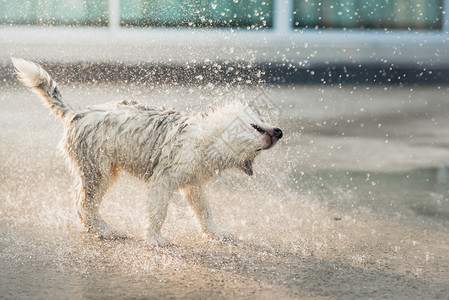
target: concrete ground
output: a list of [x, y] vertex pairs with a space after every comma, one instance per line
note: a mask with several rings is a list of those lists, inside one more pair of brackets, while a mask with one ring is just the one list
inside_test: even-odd
[[107, 221], [128, 233], [129, 239], [121, 241], [103, 241], [84, 231], [73, 209], [71, 195], [73, 178], [56, 147], [62, 132], [62, 125], [42, 107], [36, 97], [25, 89], [12, 86], [0, 88], [0, 279], [0, 294], [5, 298], [312, 298], [352, 299], [356, 298], [439, 299], [449, 296], [449, 222], [448, 185], [445, 171], [449, 164], [449, 106], [447, 87], [346, 87], [294, 86], [242, 88], [208, 85], [197, 86], [109, 85], [63, 85], [60, 90], [67, 101], [76, 107], [124, 99], [134, 99], [153, 105], [171, 106], [194, 111], [227, 98], [268, 99], [285, 136], [275, 148], [262, 154], [255, 162], [255, 176], [249, 177], [238, 171], [231, 171], [209, 183], [206, 190], [217, 222], [236, 234], [238, 241], [229, 244], [211, 241], [202, 236], [193, 214], [179, 194], [174, 196], [163, 232], [175, 244], [170, 248], [153, 249], [146, 245], [144, 237], [146, 223], [145, 206], [146, 189], [143, 183], [125, 174], [107, 194], [101, 211]]

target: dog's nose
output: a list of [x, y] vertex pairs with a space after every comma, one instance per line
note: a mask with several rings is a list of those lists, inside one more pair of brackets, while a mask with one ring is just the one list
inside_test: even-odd
[[283, 135], [282, 130], [279, 128], [275, 128], [273, 129], [274, 133], [274, 136], [279, 139], [281, 139]]

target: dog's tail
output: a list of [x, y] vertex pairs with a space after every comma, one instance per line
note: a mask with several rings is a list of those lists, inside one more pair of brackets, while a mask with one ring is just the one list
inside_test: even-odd
[[12, 58], [12, 61], [19, 79], [24, 85], [29, 88], [40, 97], [44, 105], [48, 107], [53, 112], [62, 119], [66, 116], [72, 114], [73, 110], [69, 105], [63, 102], [62, 97], [57, 87], [56, 83], [47, 72], [39, 65], [23, 59], [17, 58]]

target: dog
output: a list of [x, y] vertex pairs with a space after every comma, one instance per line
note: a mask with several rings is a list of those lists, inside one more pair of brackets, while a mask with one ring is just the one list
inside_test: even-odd
[[146, 239], [151, 246], [165, 246], [171, 243], [161, 235], [161, 229], [166, 218], [169, 201], [174, 191], [181, 190], [194, 212], [201, 226], [202, 231], [211, 238], [232, 240], [233, 236], [230, 232], [218, 226], [213, 220], [210, 206], [203, 192], [203, 184], [213, 176], [228, 168], [238, 168], [249, 175], [253, 175], [253, 163], [255, 158], [261, 151], [272, 148], [283, 136], [282, 130], [264, 121], [257, 110], [242, 102], [234, 101], [203, 113], [189, 115], [181, 112], [145, 106], [134, 101], [124, 101], [78, 109], [71, 106], [63, 100], [56, 83], [47, 72], [39, 65], [27, 60], [12, 58], [14, 66], [20, 82], [39, 96], [42, 101], [64, 124], [64, 135], [60, 144], [76, 177], [75, 205], [79, 217], [88, 230], [105, 239], [123, 238], [124, 235], [106, 223], [100, 215], [99, 210], [105, 192], [116, 180], [121, 170], [126, 171], [146, 182], [149, 190], [148, 206], [150, 223]]

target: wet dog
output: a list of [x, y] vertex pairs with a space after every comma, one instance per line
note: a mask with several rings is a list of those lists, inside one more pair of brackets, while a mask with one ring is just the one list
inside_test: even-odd
[[219, 172], [229, 168], [239, 168], [249, 175], [253, 174], [252, 163], [260, 151], [273, 147], [282, 137], [282, 131], [264, 121], [256, 110], [240, 102], [232, 102], [207, 112], [190, 115], [172, 110], [159, 109], [127, 101], [78, 109], [72, 107], [63, 100], [56, 83], [41, 66], [22, 59], [12, 59], [20, 81], [38, 95], [45, 105], [60, 118], [64, 125], [64, 135], [60, 144], [69, 161], [77, 182], [75, 202], [78, 215], [87, 228], [101, 237], [111, 239], [122, 237], [121, 233], [108, 225], [99, 214], [100, 204], [105, 193], [117, 178], [120, 170], [126, 171], [145, 181], [149, 189], [148, 207], [150, 216], [150, 224], [147, 238], [150, 245], [163, 246], [169, 244], [161, 234], [161, 229], [167, 214], [167, 209], [172, 193], [176, 190], [181, 190], [197, 217], [204, 233], [211, 237], [221, 239], [232, 238], [232, 234], [221, 228], [213, 221], [210, 207], [204, 195], [202, 187], [206, 181]]

